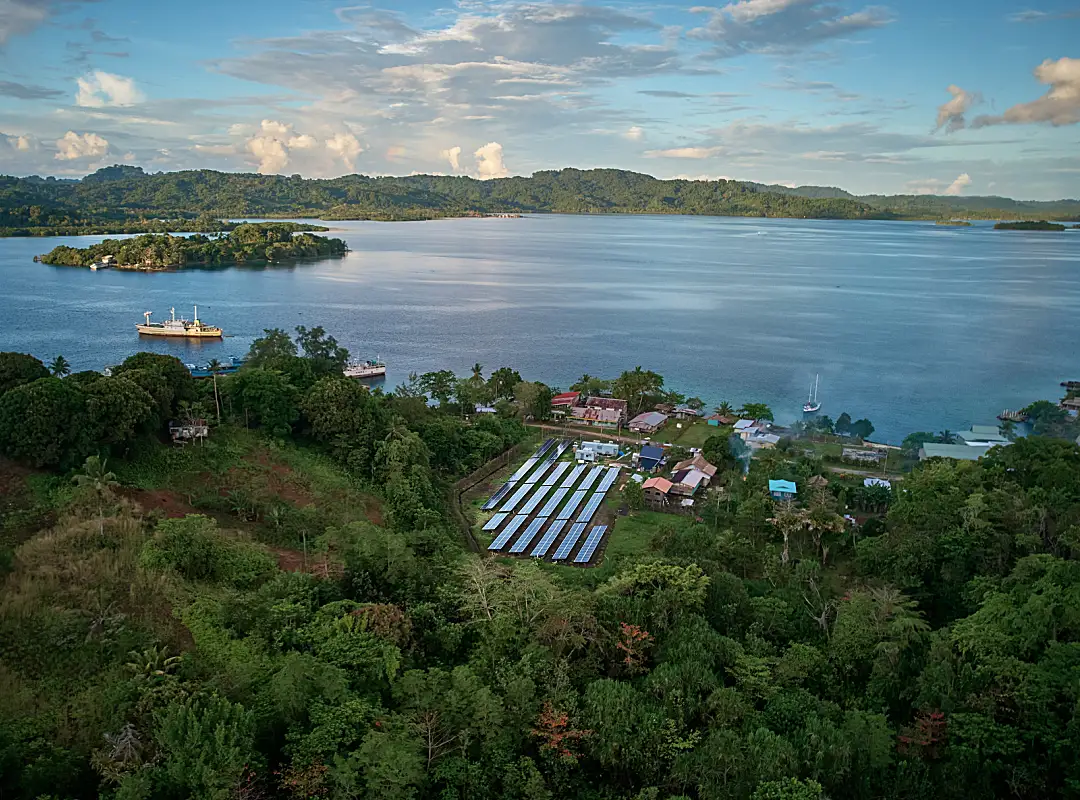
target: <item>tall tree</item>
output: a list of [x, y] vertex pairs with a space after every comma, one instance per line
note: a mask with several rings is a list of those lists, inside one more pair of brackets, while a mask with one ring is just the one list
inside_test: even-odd
[[57, 355], [49, 365], [49, 370], [52, 376], [61, 378], [65, 377], [71, 373], [70, 364], [63, 355]]
[[114, 473], [107, 470], [106, 463], [95, 454], [87, 458], [80, 473], [76, 474], [73, 479], [76, 485], [92, 494], [98, 504], [99, 526], [99, 535], [103, 535], [104, 504], [107, 499], [119, 484]]
[[664, 385], [664, 378], [651, 370], [643, 370], [641, 366], [637, 366], [633, 371], [624, 371], [615, 381], [612, 387], [612, 391], [615, 397], [628, 401], [629, 408], [632, 415], [639, 413], [648, 405], [655, 402], [655, 397], [662, 392]]

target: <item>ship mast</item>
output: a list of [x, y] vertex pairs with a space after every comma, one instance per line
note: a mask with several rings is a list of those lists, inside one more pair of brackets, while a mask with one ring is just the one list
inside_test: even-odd
[[199, 320], [198, 319], [197, 309], [197, 305], [194, 305], [194, 324], [198, 324]]

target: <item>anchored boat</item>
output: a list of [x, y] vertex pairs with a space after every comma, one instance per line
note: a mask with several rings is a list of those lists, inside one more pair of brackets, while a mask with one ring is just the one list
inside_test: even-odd
[[804, 404], [803, 409], [804, 413], [813, 413], [819, 411], [821, 407], [821, 404], [818, 399], [818, 389], [819, 375], [815, 375], [815, 381], [810, 392], [807, 403]]
[[376, 359], [357, 362], [351, 362], [344, 368], [344, 376], [354, 378], [365, 378], [385, 376], [387, 367], [378, 356]]
[[170, 309], [171, 318], [162, 322], [150, 322], [152, 312], [148, 311], [144, 313], [145, 323], [137, 325], [137, 332], [142, 335], [182, 337], [189, 338], [220, 338], [224, 335], [221, 328], [203, 324], [197, 317], [197, 306], [194, 306], [194, 319], [190, 321], [176, 317], [175, 308]]

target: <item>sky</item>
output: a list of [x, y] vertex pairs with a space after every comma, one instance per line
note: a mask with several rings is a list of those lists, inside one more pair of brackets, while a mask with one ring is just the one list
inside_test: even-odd
[[114, 162], [138, 165], [151, 172], [199, 168], [326, 177], [348, 174], [454, 174], [491, 178], [565, 167], [629, 169], [665, 178], [732, 178], [770, 183], [839, 186], [855, 193], [1001, 195], [1027, 199], [1080, 198], [1080, 0], [1032, 0], [1032, 5], [1001, 0], [737, 0], [729, 3], [608, 1], [579, 3], [505, 0], [380, 0], [369, 6], [319, 0], [0, 0], [0, 174], [81, 176]]

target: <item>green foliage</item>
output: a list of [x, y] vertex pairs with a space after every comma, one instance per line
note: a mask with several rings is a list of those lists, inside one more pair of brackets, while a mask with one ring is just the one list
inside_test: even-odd
[[82, 392], [58, 378], [44, 377], [33, 382], [20, 385], [0, 396], [0, 452], [16, 460], [22, 461], [36, 467], [70, 466], [83, 458], [89, 442], [85, 414], [85, 397]]
[[293, 424], [299, 419], [299, 391], [280, 373], [272, 370], [259, 368], [246, 368], [223, 383], [223, 392], [238, 419], [248, 424], [261, 427], [274, 437], [285, 437], [291, 433]]
[[624, 371], [612, 384], [612, 394], [617, 398], [629, 401], [630, 415], [636, 415], [645, 409], [659, 402], [664, 383], [663, 377], [650, 370], [644, 370], [639, 366], [632, 371]]
[[630, 510], [637, 511], [643, 509], [645, 506], [644, 492], [642, 488], [642, 484], [632, 480], [628, 480], [625, 485], [622, 491], [623, 498]]
[[215, 521], [203, 515], [189, 515], [181, 519], [167, 519], [159, 523], [153, 536], [147, 543], [142, 555], [142, 562], [145, 567], [155, 570], [174, 570], [188, 580], [202, 580], [228, 583], [241, 587], [251, 586], [268, 576], [274, 567], [273, 561], [260, 547], [229, 537], [218, 531]]
[[288, 223], [239, 224], [231, 232], [211, 237], [200, 234], [189, 236], [172, 236], [168, 234], [147, 234], [120, 240], [106, 239], [97, 244], [80, 249], [61, 244], [40, 258], [42, 263], [63, 266], [88, 266], [111, 255], [117, 266], [150, 269], [281, 263], [307, 258], [345, 255], [347, 247], [343, 240], [317, 236], [307, 233], [296, 234], [293, 225]]
[[50, 372], [41, 361], [27, 354], [11, 352], [0, 352], [0, 396], [19, 386], [33, 382], [41, 378], [49, 377]]

